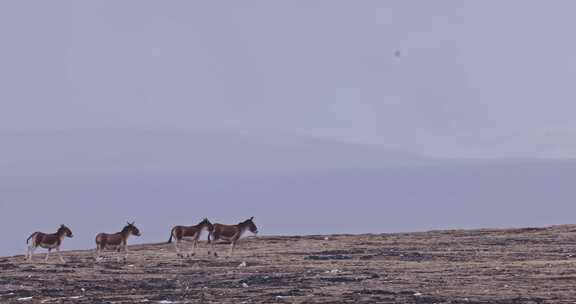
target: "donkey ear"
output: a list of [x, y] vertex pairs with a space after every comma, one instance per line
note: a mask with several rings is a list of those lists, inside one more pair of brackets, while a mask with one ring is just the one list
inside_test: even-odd
[[249, 219], [252, 220], [254, 219], [254, 216], [253, 216]]

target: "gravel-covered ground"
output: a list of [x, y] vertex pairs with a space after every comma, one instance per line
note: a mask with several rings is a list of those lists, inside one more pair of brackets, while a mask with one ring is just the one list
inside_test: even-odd
[[133, 246], [127, 261], [118, 261], [114, 256], [95, 264], [92, 251], [69, 251], [63, 253], [68, 263], [62, 265], [54, 255], [47, 264], [39, 254], [34, 263], [27, 263], [22, 256], [0, 258], [0, 303], [269, 303], [576, 303], [576, 226], [557, 226], [549, 228], [534, 228], [501, 230], [437, 231], [423, 233], [249, 238], [243, 240], [233, 258], [224, 258], [228, 246], [222, 243], [217, 246], [221, 256], [217, 258], [207, 256], [204, 242], [194, 258], [178, 258], [170, 244], [154, 244]]

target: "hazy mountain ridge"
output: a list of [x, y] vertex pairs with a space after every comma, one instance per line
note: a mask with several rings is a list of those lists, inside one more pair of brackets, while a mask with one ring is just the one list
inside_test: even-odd
[[144, 172], [178, 172], [182, 173], [207, 172], [265, 172], [341, 168], [372, 168], [419, 161], [423, 158], [414, 154], [368, 146], [351, 144], [293, 136], [253, 136], [229, 133], [212, 133], [168, 131], [148, 131], [124, 129], [90, 129], [77, 131], [0, 133], [0, 141], [3, 148], [0, 152], [0, 174], [74, 174]]
[[[445, 160], [421, 158], [370, 147], [342, 144], [295, 137], [269, 138], [206, 134], [196, 137], [168, 136], [162, 132], [133, 132], [129, 130], [95, 130], [79, 136], [75, 132], [46, 136], [36, 133], [26, 136], [19, 134], [8, 137], [1, 133], [0, 169], [0, 229], [16, 229], [20, 233], [7, 235], [0, 254], [14, 253], [22, 249], [27, 234], [37, 230], [50, 231], [59, 223], [68, 223], [79, 237], [67, 242], [68, 249], [92, 246], [94, 233], [102, 229], [113, 231], [128, 220], [136, 220], [146, 230], [146, 242], [164, 240], [170, 226], [176, 224], [194, 224], [204, 216], [217, 221], [233, 223], [255, 214], [264, 233], [281, 234], [306, 233], [332, 233], [345, 227], [348, 232], [410, 231], [427, 229], [519, 226], [569, 223], [573, 221], [575, 189], [572, 184], [576, 177], [576, 162], [569, 160], [532, 160], [528, 159], [492, 160]], [[298, 225], [294, 225], [293, 218], [298, 218]], [[195, 138], [187, 142], [181, 138]]]

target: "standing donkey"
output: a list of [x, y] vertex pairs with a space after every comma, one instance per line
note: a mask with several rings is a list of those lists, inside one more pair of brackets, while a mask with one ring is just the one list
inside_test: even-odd
[[61, 225], [57, 232], [52, 234], [47, 234], [40, 232], [35, 232], [26, 240], [28, 245], [31, 239], [32, 241], [28, 248], [26, 257], [28, 261], [32, 261], [33, 256], [34, 252], [37, 247], [48, 249], [48, 251], [45, 258], [45, 262], [47, 262], [49, 258], [50, 252], [55, 249], [62, 263], [66, 263], [60, 253], [60, 247], [64, 238], [67, 237], [72, 238], [73, 234], [71, 230], [67, 227], [65, 225]]
[[124, 260], [126, 260], [128, 255], [127, 242], [128, 238], [132, 235], [139, 237], [141, 234], [138, 228], [134, 225], [135, 222], [128, 223], [121, 231], [113, 234], [99, 233], [96, 237], [96, 260], [99, 261], [102, 251], [106, 249], [116, 250], [119, 252], [123, 251], [125, 253]]
[[178, 246], [182, 240], [191, 241], [193, 242], [192, 248], [190, 253], [188, 256], [195, 256], [195, 250], [198, 245], [198, 241], [203, 231], [207, 230], [209, 234], [213, 229], [212, 223], [205, 217], [199, 224], [192, 226], [176, 226], [172, 228], [170, 236], [168, 243], [172, 242], [173, 238], [175, 239], [174, 246], [179, 257], [185, 257], [182, 255]]
[[233, 253], [235, 247], [238, 241], [243, 234], [248, 230], [254, 234], [258, 234], [258, 229], [253, 221], [254, 217], [250, 218], [236, 225], [232, 225], [214, 224], [213, 229], [208, 236], [208, 242], [211, 243], [211, 237], [213, 241], [211, 245], [214, 255], [214, 256], [218, 256], [214, 249], [214, 242], [220, 239], [226, 240], [231, 242], [229, 257], [231, 257]]

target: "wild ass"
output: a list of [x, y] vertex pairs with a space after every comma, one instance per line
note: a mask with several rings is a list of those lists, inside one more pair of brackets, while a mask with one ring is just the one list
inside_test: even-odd
[[234, 249], [238, 241], [244, 233], [248, 230], [256, 235], [258, 233], [258, 229], [253, 221], [254, 217], [250, 218], [236, 225], [232, 225], [214, 224], [213, 229], [208, 236], [208, 242], [210, 243], [212, 238], [211, 246], [215, 257], [217, 254], [214, 249], [214, 242], [221, 239], [231, 242], [229, 254], [230, 258], [232, 256]]
[[116, 250], [119, 252], [124, 251], [125, 254], [124, 259], [126, 259], [128, 254], [127, 243], [128, 238], [132, 235], [139, 237], [141, 235], [139, 229], [135, 226], [135, 222], [127, 223], [127, 224], [121, 231], [113, 234], [99, 233], [96, 237], [96, 261], [100, 260], [100, 256], [103, 250], [107, 249]]
[[45, 259], [46, 263], [48, 261], [51, 250], [55, 249], [62, 263], [66, 263], [60, 253], [60, 247], [65, 236], [66, 237], [72, 238], [73, 234], [71, 230], [67, 227], [65, 225], [61, 225], [56, 233], [51, 234], [47, 234], [40, 232], [35, 232], [26, 240], [28, 245], [31, 239], [32, 241], [28, 248], [26, 257], [28, 261], [32, 261], [33, 256], [34, 252], [37, 247], [48, 249]]
[[205, 217], [199, 224], [192, 226], [176, 226], [172, 228], [170, 236], [168, 243], [172, 242], [173, 238], [175, 239], [174, 246], [176, 250], [178, 256], [183, 257], [178, 246], [182, 240], [193, 242], [192, 248], [188, 256], [195, 256], [195, 250], [198, 245], [198, 241], [203, 231], [207, 230], [209, 234], [213, 229], [212, 223]]

